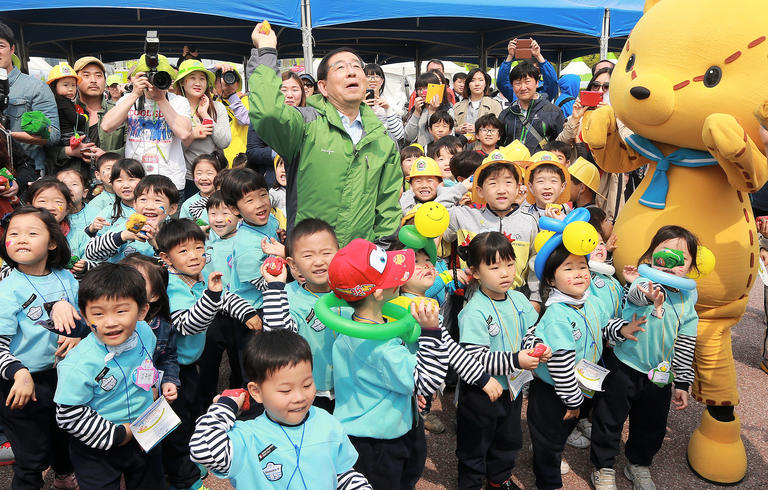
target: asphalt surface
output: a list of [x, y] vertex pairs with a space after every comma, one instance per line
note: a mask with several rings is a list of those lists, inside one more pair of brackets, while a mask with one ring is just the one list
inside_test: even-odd
[[[741, 403], [736, 410], [741, 419], [743, 440], [748, 454], [748, 472], [744, 480], [733, 489], [768, 489], [768, 394], [768, 376], [759, 368], [761, 349], [766, 322], [763, 310], [763, 287], [759, 280], [751, 294], [747, 311], [742, 320], [733, 330], [733, 345]], [[689, 409], [670, 412], [666, 439], [650, 470], [658, 489], [699, 489], [718, 488], [699, 479], [687, 468], [686, 449], [689, 438], [698, 424], [704, 406], [692, 400]], [[443, 434], [427, 434], [428, 458], [422, 478], [416, 488], [420, 490], [447, 489], [456, 488], [457, 468], [455, 453], [455, 412], [452, 405], [453, 391], [448, 391], [433, 404], [433, 409], [448, 428]], [[589, 489], [590, 467], [588, 449], [577, 449], [567, 446], [564, 455], [572, 470], [563, 477], [564, 489]], [[527, 489], [535, 488], [524, 404], [523, 411], [523, 424], [524, 444], [517, 461], [514, 476], [520, 486]], [[623, 475], [625, 460], [622, 454], [616, 464], [617, 484], [620, 489], [631, 489], [631, 484]], [[10, 488], [12, 471], [10, 466], [2, 466], [0, 470], [0, 488]], [[207, 487], [217, 490], [232, 488], [229, 483], [211, 476], [204, 481]], [[49, 471], [46, 488], [50, 488], [52, 477]], [[224, 362], [221, 369], [228, 365]]]

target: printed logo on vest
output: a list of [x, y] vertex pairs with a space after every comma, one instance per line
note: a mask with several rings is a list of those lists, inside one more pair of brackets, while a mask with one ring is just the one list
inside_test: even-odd
[[127, 246], [124, 250], [124, 256], [126, 256], [126, 257], [131, 254], [137, 252], [137, 249], [131, 246]]
[[593, 281], [595, 287], [599, 288], [603, 288], [605, 285], [605, 281], [599, 278], [598, 278]]
[[489, 315], [486, 320], [487, 327], [490, 335], [493, 337], [497, 336], [500, 332], [500, 329], [497, 323], [493, 321], [493, 317]]
[[577, 327], [575, 322], [571, 322], [572, 331], [574, 340], [578, 341], [581, 338], [582, 334], [580, 330]]
[[305, 319], [307, 325], [315, 331], [319, 332], [325, 329], [326, 327], [315, 315], [314, 309], [311, 309], [310, 312]]
[[259, 453], [258, 458], [259, 456], [259, 461], [262, 461], [264, 459], [275, 450], [277, 449], [275, 445], [271, 444], [265, 448]]
[[105, 391], [110, 391], [117, 385], [117, 381], [115, 377], [111, 375], [111, 376], [105, 378], [101, 380], [100, 385], [101, 388]]
[[280, 479], [283, 475], [282, 468], [283, 464], [277, 464], [270, 462], [269, 461], [265, 467], [262, 470], [266, 478], [270, 481], [276, 481]]
[[39, 319], [42, 315], [44, 309], [40, 306], [36, 306], [29, 309], [27, 315], [29, 319], [35, 321]]

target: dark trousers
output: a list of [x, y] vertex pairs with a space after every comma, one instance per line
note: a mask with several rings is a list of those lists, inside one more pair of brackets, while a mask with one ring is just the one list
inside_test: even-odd
[[313, 402], [313, 406], [326, 410], [328, 413], [333, 414], [335, 407], [335, 400], [330, 400], [332, 399], [326, 397], [316, 396]]
[[388, 440], [349, 436], [350, 440], [358, 453], [358, 459], [354, 468], [366, 477], [374, 490], [408, 490], [413, 489], [421, 476], [426, 460], [426, 441], [423, 424], [420, 419], [417, 425], [404, 435], [395, 439]]
[[241, 322], [224, 315], [218, 314], [206, 333], [206, 340], [204, 350], [197, 362], [200, 371], [199, 384], [199, 391], [195, 413], [199, 415], [206, 411], [212, 402], [213, 398], [218, 392], [220, 368], [223, 352], [226, 350], [230, 368], [230, 374], [227, 386], [231, 388], [245, 388], [243, 380], [241, 349], [244, 345], [244, 341], [249, 331]]
[[163, 478], [160, 447], [156, 446], [149, 453], [145, 453], [136, 441], [132, 440], [124, 446], [114, 447], [108, 450], [102, 450], [91, 448], [75, 438], [71, 438], [70, 446], [72, 459], [78, 483], [81, 490], [119, 490], [121, 486], [121, 477], [124, 476], [126, 490], [145, 490], [163, 488], [162, 482]]
[[530, 386], [528, 399], [527, 418], [533, 449], [533, 464], [537, 488], [542, 490], [557, 489], [563, 486], [560, 471], [562, 453], [568, 436], [573, 429], [577, 422], [577, 418], [562, 420], [567, 410], [555, 391], [554, 387], [535, 377]]
[[162, 461], [169, 483], [174, 487], [180, 489], [188, 487], [201, 478], [200, 469], [190, 460], [189, 451], [189, 442], [194, 431], [194, 425], [196, 417], [195, 411], [197, 404], [197, 395], [199, 391], [199, 372], [196, 364], [180, 365], [180, 376], [181, 386], [178, 391], [178, 397], [172, 404], [172, 408], [181, 420], [181, 424], [162, 441]]
[[614, 353], [603, 357], [610, 372], [603, 385], [605, 392], [594, 404], [591, 452], [591, 459], [596, 468], [609, 468], [613, 467], [619, 448], [624, 423], [629, 416], [629, 436], [625, 448], [626, 457], [633, 465], [650, 466], [654, 456], [661, 447], [665, 435], [671, 395], [671, 384], [660, 388], [649, 380], [647, 374], [636, 371], [617, 359]]
[[9, 392], [13, 385], [13, 381], [0, 380], [0, 418], [6, 435], [11, 444], [15, 457], [13, 468], [14, 474], [12, 484], [13, 490], [30, 489], [39, 490], [43, 485], [42, 472], [50, 465], [58, 475], [66, 475], [73, 471], [68, 450], [68, 434], [58, 427], [55, 420], [55, 405], [53, 401], [57, 383], [56, 369], [52, 369], [32, 374], [37, 401], [30, 400], [22, 409], [12, 410], [4, 404]]
[[516, 457], [522, 446], [521, 417], [522, 395], [511, 401], [509, 391], [505, 390], [496, 402], [491, 402], [487, 395], [479, 388], [460, 381], [457, 414], [458, 489], [481, 489], [484, 476], [490, 482], [502, 484], [511, 476]]

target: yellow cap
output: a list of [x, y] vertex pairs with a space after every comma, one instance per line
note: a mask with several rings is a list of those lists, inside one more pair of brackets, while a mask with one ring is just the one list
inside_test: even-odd
[[471, 197], [472, 202], [482, 205], [486, 204], [485, 199], [480, 196], [477, 190], [478, 188], [478, 179], [483, 170], [490, 165], [496, 164], [498, 163], [509, 164], [512, 169], [513, 167], [518, 177], [518, 183], [520, 183], [520, 179], [524, 176], [524, 162], [511, 160], [501, 149], [492, 151], [483, 161], [481, 165], [474, 171], [472, 184]]
[[570, 200], [570, 196], [571, 182], [570, 178], [566, 178], [569, 172], [567, 168], [560, 162], [555, 154], [547, 151], [540, 151], [531, 156], [531, 161], [525, 169], [525, 184], [528, 188], [526, 195], [526, 201], [530, 204], [535, 204], [535, 198], [530, 191], [530, 178], [534, 169], [542, 165], [551, 165], [555, 166], [561, 170], [565, 179], [565, 187], [554, 203], [559, 204], [564, 204]]
[[502, 153], [506, 156], [509, 161], [520, 162], [529, 161], [531, 157], [530, 151], [528, 149], [520, 140], [513, 140], [509, 145], [499, 148]]
[[49, 85], [53, 82], [60, 79], [69, 77], [76, 78], [78, 85], [82, 80], [82, 78], [78, 76], [70, 65], [66, 62], [60, 62], [60, 63], [52, 67], [48, 74], [47, 81]]
[[429, 157], [422, 156], [415, 160], [412, 165], [409, 176], [405, 179], [410, 182], [411, 178], [422, 176], [433, 176], [439, 178], [442, 182], [442, 172], [439, 166], [435, 160]]
[[578, 157], [568, 168], [570, 175], [580, 181], [597, 194], [600, 184], [600, 174], [597, 167], [582, 157]]

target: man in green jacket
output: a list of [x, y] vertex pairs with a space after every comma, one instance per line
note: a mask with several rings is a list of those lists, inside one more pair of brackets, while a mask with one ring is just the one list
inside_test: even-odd
[[82, 78], [78, 86], [80, 101], [86, 106], [89, 116], [89, 136], [93, 134], [93, 126], [97, 126], [98, 132], [98, 140], [92, 139], [97, 144], [93, 146], [82, 145], [88, 152], [92, 162], [106, 152], [115, 152], [123, 156], [125, 144], [125, 125], [121, 126], [118, 130], [108, 133], [102, 130], [100, 126], [104, 114], [114, 107], [115, 102], [109, 101], [104, 97], [106, 81], [105, 69], [104, 65], [99, 59], [92, 56], [87, 56], [76, 60], [73, 67], [76, 73]]
[[398, 149], [373, 111], [363, 102], [368, 81], [363, 71], [363, 62], [356, 53], [348, 49], [335, 50], [324, 57], [318, 68], [318, 87], [321, 92], [308, 98], [306, 107], [296, 108], [286, 105], [280, 89], [282, 81], [278, 73], [276, 36], [272, 30], [265, 34], [258, 31], [263, 24], [258, 24], [252, 34], [254, 46], [246, 71], [249, 77], [251, 122], [255, 132], [286, 161], [287, 184], [286, 204], [289, 233], [295, 223], [307, 218], [322, 218], [335, 228], [341, 247], [358, 236], [385, 245], [398, 229], [402, 213], [398, 200], [403, 178]]

